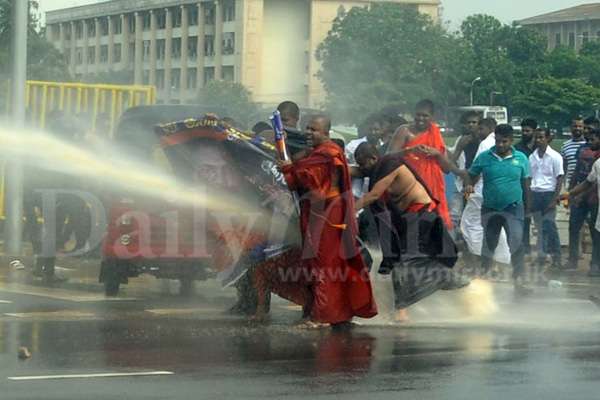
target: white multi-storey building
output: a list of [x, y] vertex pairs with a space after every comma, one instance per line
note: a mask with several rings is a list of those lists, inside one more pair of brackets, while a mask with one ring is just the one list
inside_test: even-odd
[[[215, 79], [240, 82], [252, 92], [255, 101], [267, 104], [277, 103], [283, 99], [294, 100], [303, 106], [316, 107], [325, 99], [323, 89], [316, 76], [320, 64], [315, 58], [316, 48], [326, 36], [339, 12], [350, 7], [368, 5], [372, 0], [150, 0], [111, 0], [96, 4], [53, 11], [46, 14], [47, 34], [49, 40], [66, 55], [71, 73], [77, 78], [82, 79], [92, 74], [115, 71], [123, 71], [132, 73], [134, 83], [155, 85], [158, 90], [158, 98], [165, 102], [186, 102], [193, 99], [206, 82]], [[437, 20], [440, 0], [386, 0], [411, 5]]]

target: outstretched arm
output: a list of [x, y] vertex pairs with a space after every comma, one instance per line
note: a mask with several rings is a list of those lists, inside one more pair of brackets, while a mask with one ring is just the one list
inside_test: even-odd
[[588, 192], [594, 187], [594, 184], [587, 180], [586, 180], [573, 188], [573, 189], [566, 193], [560, 196], [561, 200], [563, 200], [579, 196]]
[[376, 183], [371, 191], [356, 201], [355, 206], [355, 210], [359, 210], [373, 203], [383, 196], [385, 192], [390, 186], [396, 178], [400, 172], [401, 167], [400, 167]]

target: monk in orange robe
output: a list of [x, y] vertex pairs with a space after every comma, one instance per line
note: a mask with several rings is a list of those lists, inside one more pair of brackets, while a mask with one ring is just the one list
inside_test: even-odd
[[436, 212], [440, 215], [447, 227], [451, 229], [452, 225], [445, 193], [444, 172], [452, 172], [459, 176], [465, 176], [464, 171], [461, 171], [447, 159], [445, 144], [438, 125], [433, 122], [434, 106], [430, 100], [423, 100], [417, 104], [413, 126], [404, 126], [399, 128], [393, 139], [388, 152], [393, 153], [403, 153], [405, 164], [427, 185], [433, 198], [437, 204]]
[[300, 199], [300, 226], [303, 239], [302, 250], [302, 269], [304, 273], [300, 285], [307, 285], [312, 293], [311, 303], [308, 310], [312, 321], [335, 325], [348, 323], [354, 316], [370, 318], [378, 314], [369, 277], [369, 273], [356, 242], [358, 228], [354, 212], [354, 201], [351, 189], [349, 170], [343, 150], [329, 138], [331, 122], [326, 116], [312, 117], [306, 128], [307, 141], [312, 150], [306, 157], [294, 162], [282, 161], [280, 165], [290, 190], [298, 192]]

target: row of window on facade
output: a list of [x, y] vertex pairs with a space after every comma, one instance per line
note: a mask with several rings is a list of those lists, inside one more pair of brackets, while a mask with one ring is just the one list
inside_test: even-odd
[[[165, 85], [165, 69], [160, 69], [156, 71], [156, 80], [155, 84], [158, 90], [163, 91], [169, 89], [174, 96], [181, 88], [181, 69], [172, 69], [170, 81], [171, 85], [169, 87]], [[185, 83], [185, 89], [190, 90], [196, 90], [198, 87], [198, 68], [190, 68], [188, 71], [187, 79]], [[222, 66], [222, 79], [226, 81], [234, 81], [234, 66]], [[215, 67], [205, 67], [203, 70], [203, 80], [205, 84], [215, 79]], [[150, 70], [143, 70], [143, 84], [147, 85], [151, 84], [150, 79]], [[83, 74], [76, 74], [75, 78], [80, 81], [81, 81], [85, 78]]]
[[[567, 40], [568, 40], [566, 44], [571, 48], [576, 48], [576, 39], [579, 37], [581, 40], [582, 44], [588, 43], [590, 39], [596, 39], [600, 38], [600, 31], [596, 32], [596, 36], [590, 36], [590, 33], [586, 31], [580, 34], [576, 35], [575, 32], [569, 32]], [[562, 37], [562, 33], [555, 33], [555, 47], [561, 46], [563, 44]]]
[[[76, 41], [82, 39], [84, 35], [84, 24], [87, 24], [87, 37], [96, 37], [96, 25], [94, 20], [87, 20], [74, 22], [75, 36]], [[235, 4], [234, 0], [224, 1], [223, 12], [223, 22], [230, 22], [235, 20]], [[157, 30], [165, 30], [167, 26], [167, 13], [165, 9], [153, 10], [156, 15]], [[182, 7], [175, 7], [170, 10], [170, 14], [173, 28], [181, 27], [182, 23]], [[186, 6], [188, 13], [188, 26], [198, 26], [198, 6]], [[211, 25], [215, 25], [215, 10], [214, 5], [208, 5], [204, 10], [204, 19], [206, 24]], [[151, 29], [151, 16], [150, 11], [141, 12], [142, 16], [142, 31], [148, 31]], [[108, 17], [99, 18], [100, 37], [109, 35], [109, 26]], [[118, 35], [122, 33], [122, 22], [120, 16], [113, 16], [112, 19], [113, 34]], [[126, 16], [130, 33], [135, 33], [136, 27], [135, 14], [129, 14]], [[51, 33], [51, 39], [56, 41], [60, 39], [60, 29], [58, 24], [50, 25]], [[71, 29], [65, 29], [65, 40], [71, 40], [72, 34]]]
[[[75, 55], [75, 65], [83, 65], [85, 55], [87, 64], [96, 64], [96, 46], [89, 46], [86, 53], [85, 48], [77, 48]], [[235, 33], [224, 33], [222, 52], [223, 55], [232, 55], [235, 51]], [[198, 38], [194, 36], [188, 38], [187, 51], [187, 56], [188, 60], [196, 60], [198, 56], [197, 50]], [[180, 59], [182, 55], [182, 38], [174, 38], [171, 42], [171, 59]], [[215, 55], [214, 35], [206, 35], [204, 43], [204, 55], [209, 57]], [[159, 62], [166, 58], [166, 39], [158, 39], [156, 42], [156, 57]], [[122, 46], [119, 42], [113, 45], [113, 52], [112, 63], [121, 63]], [[150, 61], [150, 53], [151, 41], [144, 39], [142, 49], [142, 60], [146, 62]], [[108, 45], [101, 45], [99, 50], [99, 63], [107, 63], [108, 59], [109, 49]], [[129, 62], [134, 62], [135, 58], [135, 43], [129, 43]], [[70, 62], [70, 58], [67, 53], [67, 62]]]
[[[165, 79], [166, 74], [164, 69], [160, 69], [156, 70], [156, 79], [155, 84], [158, 90], [165, 90], [169, 89], [172, 91], [180, 90], [182, 85], [181, 78], [181, 69], [176, 68], [171, 70], [170, 81], [170, 86], [166, 85]], [[189, 68], [187, 71], [187, 78], [184, 84], [186, 85], [185, 89], [192, 90], [197, 89], [198, 85], [198, 68]], [[234, 66], [222, 66], [222, 79], [226, 81], [235, 81]], [[215, 79], [215, 67], [203, 67], [203, 79], [205, 83], [209, 82]], [[146, 85], [151, 84], [150, 79], [150, 70], [144, 70], [143, 72], [142, 83]]]

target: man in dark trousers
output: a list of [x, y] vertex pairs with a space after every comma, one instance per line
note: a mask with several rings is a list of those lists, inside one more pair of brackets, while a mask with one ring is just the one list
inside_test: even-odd
[[481, 176], [483, 180], [483, 204], [481, 212], [484, 231], [482, 251], [482, 273], [487, 273], [492, 267], [494, 253], [496, 249], [502, 229], [506, 232], [512, 260], [514, 286], [517, 294], [529, 294], [532, 290], [524, 285], [524, 266], [522, 238], [526, 205], [523, 199], [530, 199], [530, 168], [527, 156], [513, 147], [513, 128], [506, 124], [500, 124], [495, 131], [495, 146], [479, 155], [473, 163], [469, 171], [471, 182], [476, 182]]

